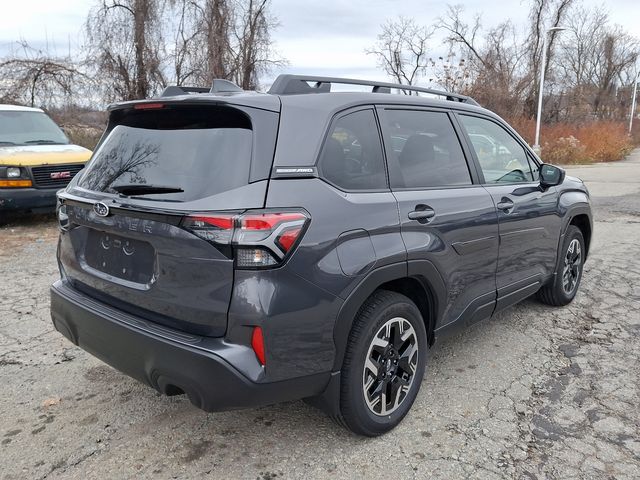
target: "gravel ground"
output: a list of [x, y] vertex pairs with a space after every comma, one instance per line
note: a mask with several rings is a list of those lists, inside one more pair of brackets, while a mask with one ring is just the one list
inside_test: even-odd
[[625, 162], [576, 168], [568, 172], [585, 178], [594, 197], [596, 224], [592, 252], [586, 266], [581, 290], [571, 306], [555, 310], [530, 299], [435, 347], [417, 402], [403, 423], [391, 433], [376, 439], [356, 438], [301, 401], [251, 410], [212, 414], [198, 411], [183, 397], [163, 397], [105, 365], [79, 349], [53, 330], [48, 313], [48, 286], [58, 277], [55, 263], [56, 225], [51, 217], [33, 217], [0, 229], [0, 379], [0, 477], [4, 479], [47, 478], [259, 478], [399, 478], [640, 479], [640, 224], [640, 151]]

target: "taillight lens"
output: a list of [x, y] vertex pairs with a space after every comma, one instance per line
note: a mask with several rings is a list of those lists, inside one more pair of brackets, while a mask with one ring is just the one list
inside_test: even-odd
[[234, 229], [234, 222], [235, 216], [227, 214], [225, 215], [210, 215], [212, 216], [198, 215], [191, 216], [183, 218], [182, 226], [198, 236], [210, 242], [218, 244], [229, 245], [232, 240]]
[[279, 261], [267, 250], [263, 248], [249, 248], [243, 247], [236, 250], [236, 267], [241, 268], [263, 268], [278, 265]]
[[183, 219], [182, 226], [193, 233], [210, 242], [219, 245], [232, 245], [234, 249], [237, 268], [266, 268], [280, 265], [293, 250], [299, 242], [310, 219], [306, 211], [251, 211], [241, 214], [201, 214], [188, 216]]
[[[287, 253], [295, 243], [299, 237], [301, 232], [307, 221], [308, 217], [303, 212], [278, 212], [270, 213], [246, 213], [238, 218], [238, 229], [234, 237], [234, 243], [241, 245], [251, 245], [260, 244], [272, 249], [278, 255]], [[278, 240], [284, 233], [294, 231], [298, 230], [292, 241], [286, 242], [287, 249]]]
[[278, 236], [276, 240], [276, 244], [286, 253], [294, 246], [299, 237], [301, 233], [302, 229], [301, 227], [293, 227], [285, 230]]

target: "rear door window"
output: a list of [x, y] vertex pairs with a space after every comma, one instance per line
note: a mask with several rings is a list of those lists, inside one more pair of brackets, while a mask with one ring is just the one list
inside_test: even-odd
[[249, 181], [252, 156], [252, 128], [250, 118], [239, 110], [227, 107], [184, 107], [155, 110], [131, 110], [117, 115], [106, 137], [97, 150], [78, 183], [78, 187], [100, 192], [117, 193], [127, 186], [135, 193], [135, 186], [166, 187], [166, 192], [145, 194], [144, 198], [152, 200], [191, 201], [214, 195], [246, 185]]
[[334, 123], [322, 149], [319, 163], [319, 167], [322, 177], [339, 188], [349, 191], [366, 190], [378, 190], [387, 188], [383, 154], [380, 136], [373, 110], [367, 109], [351, 113], [337, 119]]
[[434, 187], [468, 185], [472, 183], [471, 177], [461, 145], [447, 113], [430, 111], [387, 109], [384, 113], [383, 129], [386, 139], [388, 160], [398, 166], [390, 172], [396, 172], [391, 177], [392, 187], [416, 189]]

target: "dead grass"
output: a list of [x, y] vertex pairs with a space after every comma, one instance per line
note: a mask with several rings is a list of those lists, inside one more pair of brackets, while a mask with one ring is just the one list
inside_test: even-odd
[[[559, 164], [579, 164], [616, 161], [623, 159], [635, 146], [640, 144], [640, 125], [635, 128], [631, 138], [627, 133], [627, 122], [609, 121], [595, 121], [581, 124], [563, 123], [557, 123], [541, 126], [541, 156], [544, 162]], [[529, 144], [533, 144], [535, 129], [535, 120], [531, 119], [516, 118], [509, 121], [512, 126], [521, 134]]]
[[82, 125], [73, 125], [65, 124], [63, 127], [71, 143], [82, 146], [91, 150], [94, 149], [102, 134], [102, 129], [90, 126]]

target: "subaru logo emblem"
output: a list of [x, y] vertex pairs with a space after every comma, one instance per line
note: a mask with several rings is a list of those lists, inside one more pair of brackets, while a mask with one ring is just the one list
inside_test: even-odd
[[105, 203], [101, 202], [98, 202], [93, 205], [93, 209], [94, 211], [98, 216], [105, 217], [109, 215], [109, 208]]

